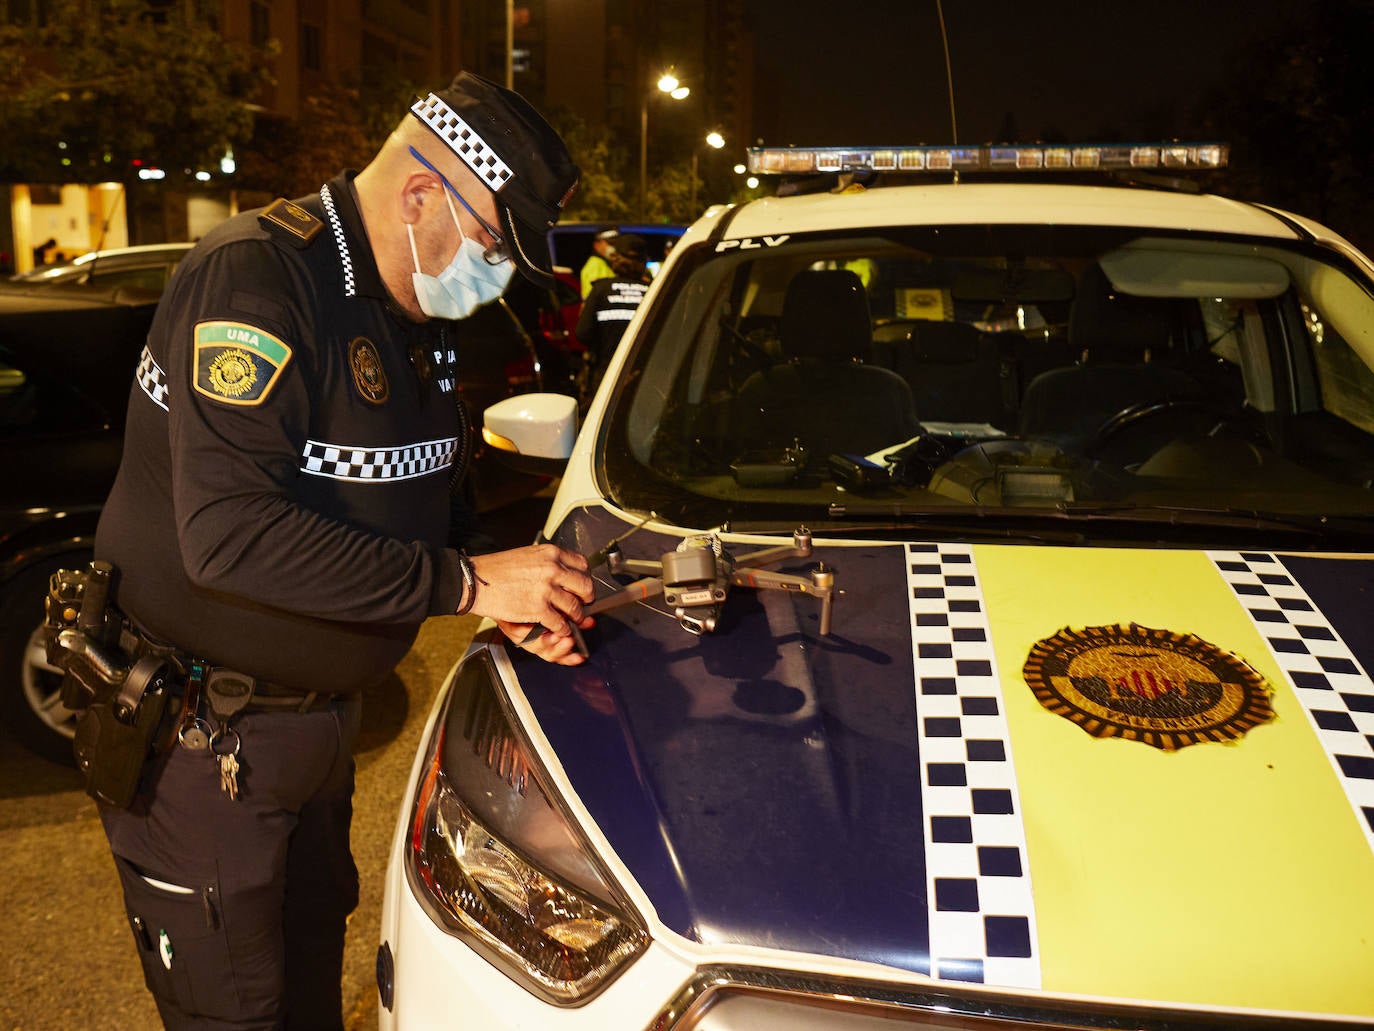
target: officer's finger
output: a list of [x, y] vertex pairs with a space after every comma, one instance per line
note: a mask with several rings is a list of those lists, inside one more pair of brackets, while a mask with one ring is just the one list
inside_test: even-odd
[[585, 661], [585, 655], [579, 647], [576, 638], [572, 635], [560, 638], [545, 637], [540, 640], [548, 643], [537, 652], [545, 661], [562, 665], [577, 665]]
[[577, 570], [585, 570], [589, 567], [585, 556], [577, 552], [564, 549], [559, 549], [559, 561], [566, 567]]
[[554, 584], [562, 595], [579, 609], [576, 613], [568, 611], [575, 618], [580, 618], [580, 609], [582, 603], [590, 603], [595, 597], [595, 583], [587, 574], [571, 570], [564, 570], [562, 574], [555, 578]]

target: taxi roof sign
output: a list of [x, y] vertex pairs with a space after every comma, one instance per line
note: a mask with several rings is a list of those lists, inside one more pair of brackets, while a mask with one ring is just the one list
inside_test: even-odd
[[753, 174], [798, 175], [854, 172], [1099, 171], [1126, 169], [1208, 170], [1226, 167], [1229, 156], [1229, 144], [1205, 141], [1201, 143], [1062, 144], [882, 147], [870, 148], [802, 147], [757, 147], [747, 150], [747, 168]]

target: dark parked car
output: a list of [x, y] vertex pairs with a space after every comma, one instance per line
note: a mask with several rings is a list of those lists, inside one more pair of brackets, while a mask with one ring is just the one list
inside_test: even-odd
[[4, 477], [0, 482], [0, 713], [6, 726], [26, 745], [49, 758], [70, 761], [71, 713], [57, 702], [59, 676], [46, 662], [39, 628], [43, 590], [52, 571], [88, 561], [98, 515], [119, 464], [129, 384], [156, 306], [157, 292], [52, 288], [0, 291], [0, 436], [5, 454]]
[[[77, 567], [89, 561], [98, 515], [118, 469], [129, 388], [161, 291], [60, 286], [24, 288], [15, 283], [0, 292], [0, 439], [5, 458], [0, 486], [0, 720], [29, 749], [57, 761], [71, 762], [72, 713], [58, 701], [59, 675], [46, 661], [40, 630], [44, 587], [55, 569]], [[540, 388], [541, 381], [532, 341], [504, 300], [482, 308], [462, 324], [459, 393], [476, 428], [486, 407], [513, 394]], [[469, 503], [481, 513], [535, 492], [549, 481], [486, 460], [480, 436], [475, 436], [476, 457], [463, 487]], [[455, 533], [466, 534], [474, 528], [455, 525]], [[468, 546], [480, 548], [480, 536]]]
[[[582, 266], [591, 255], [593, 239], [598, 232], [607, 227], [607, 223], [587, 222], [564, 222], [553, 227], [547, 233], [556, 273], [567, 270], [572, 274], [571, 285], [577, 286], [577, 276]], [[620, 233], [637, 235], [645, 241], [647, 263], [651, 272], [655, 272], [671, 248], [687, 229], [687, 225], [663, 223], [623, 223], [613, 226]]]
[[11, 283], [24, 286], [81, 286], [99, 290], [109, 290], [121, 287], [133, 287], [161, 292], [176, 266], [192, 247], [192, 242], [178, 242], [105, 249], [90, 252], [72, 259], [43, 265], [11, 277]]

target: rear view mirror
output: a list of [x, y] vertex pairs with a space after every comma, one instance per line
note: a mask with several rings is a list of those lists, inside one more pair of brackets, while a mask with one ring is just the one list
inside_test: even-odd
[[1016, 266], [1001, 268], [970, 269], [959, 272], [950, 287], [953, 300], [989, 303], [1016, 303], [1067, 302], [1073, 298], [1075, 283], [1071, 274], [1061, 269], [1032, 269]]

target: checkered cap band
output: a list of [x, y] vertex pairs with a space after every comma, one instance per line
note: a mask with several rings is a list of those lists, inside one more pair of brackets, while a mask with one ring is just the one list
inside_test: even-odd
[[381, 448], [357, 447], [308, 440], [303, 453], [302, 471], [308, 474], [351, 481], [372, 482], [385, 482], [422, 476], [447, 469], [451, 465], [458, 450], [459, 441], [457, 436], [402, 446]]
[[495, 192], [499, 192], [514, 175], [512, 171], [472, 127], [440, 98], [431, 92], [428, 97], [412, 105], [411, 112], [427, 125]]
[[145, 345], [137, 368], [136, 379], [141, 389], [153, 402], [165, 411], [168, 411], [168, 384], [166, 375], [154, 359], [149, 348]]

